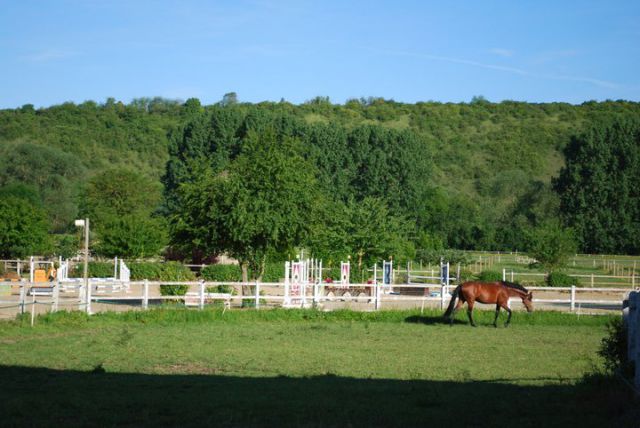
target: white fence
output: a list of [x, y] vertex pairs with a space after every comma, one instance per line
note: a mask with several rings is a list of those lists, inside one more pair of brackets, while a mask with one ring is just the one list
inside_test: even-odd
[[[91, 313], [113, 310], [146, 309], [150, 306], [169, 301], [181, 301], [202, 308], [216, 300], [223, 300], [227, 303], [242, 307], [242, 302], [251, 302], [257, 309], [264, 306], [281, 307], [287, 300], [284, 283], [264, 283], [256, 282], [240, 283], [218, 282], [159, 282], [143, 281], [129, 282], [129, 289], [114, 287], [111, 291], [98, 288], [99, 283], [90, 282], [91, 292], [87, 293], [84, 284], [75, 282], [68, 284], [62, 282], [50, 283], [50, 287], [42, 287], [42, 283], [0, 283], [0, 315], [6, 318], [19, 313], [56, 311], [61, 309], [82, 310]], [[431, 284], [393, 284], [394, 292], [384, 292], [383, 287], [372, 284], [352, 284], [338, 291], [343, 295], [333, 295], [331, 284], [316, 283], [304, 286], [302, 291], [309, 306], [328, 310], [346, 307], [357, 310], [374, 310], [398, 308], [433, 307], [444, 309], [450, 300], [450, 293], [456, 287]], [[535, 308], [587, 313], [620, 310], [628, 289], [566, 287], [562, 288], [530, 287], [534, 294]], [[171, 285], [187, 285], [189, 296], [163, 296], [160, 292], [160, 284]], [[224, 294], [210, 289], [221, 285], [230, 286], [239, 294]], [[242, 287], [251, 289], [251, 294], [242, 294]], [[521, 299], [513, 298], [509, 303], [518, 305]]]
[[628, 330], [628, 360], [635, 363], [635, 387], [637, 392], [640, 391], [640, 292], [631, 292], [628, 300], [629, 304], [628, 309], [628, 313], [625, 318]]

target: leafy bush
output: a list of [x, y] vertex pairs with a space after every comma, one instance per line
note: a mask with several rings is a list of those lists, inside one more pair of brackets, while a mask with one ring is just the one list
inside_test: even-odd
[[501, 272], [489, 270], [484, 270], [486, 271], [482, 271], [479, 275], [479, 280], [482, 281], [489, 281], [491, 282], [496, 281], [500, 281], [503, 279], [502, 274]]
[[183, 284], [173, 285], [161, 284], [160, 289], [161, 295], [166, 296], [181, 296], [185, 295], [188, 290], [188, 285]]
[[191, 281], [195, 280], [195, 274], [186, 266], [180, 263], [171, 261], [172, 262], [167, 262], [161, 265], [161, 276], [160, 280], [169, 281]]
[[233, 282], [237, 282], [241, 281], [241, 271], [239, 265], [230, 265], [216, 264], [214, 265], [209, 265], [202, 269], [200, 273], [201, 276], [204, 280], [209, 281], [222, 282], [226, 281]]
[[206, 292], [211, 293], [224, 293], [234, 295], [238, 294], [237, 293], [234, 287], [228, 284], [224, 284], [216, 286], [211, 286], [206, 288]]
[[607, 327], [608, 335], [603, 338], [598, 353], [604, 360], [605, 367], [608, 371], [613, 372], [620, 369], [624, 376], [630, 377], [634, 371], [633, 362], [628, 360], [627, 349], [628, 332], [622, 318], [617, 318], [608, 322]]
[[154, 263], [143, 262], [141, 263], [134, 263], [129, 265], [130, 271], [130, 276], [132, 280], [142, 280], [146, 279], [151, 280], [156, 280], [160, 279], [162, 271], [161, 263]]
[[[114, 278], [114, 262], [88, 262], [88, 276], [91, 278]], [[83, 263], [78, 263], [73, 266], [69, 273], [69, 276], [79, 278], [83, 277], [84, 267]]]
[[195, 280], [195, 276], [189, 268], [177, 262], [157, 263], [141, 262], [143, 263], [133, 263], [129, 266], [132, 280], [141, 280], [145, 279], [155, 281], [159, 280], [164, 281], [191, 281]]
[[463, 269], [460, 272], [460, 277], [458, 278], [460, 283], [473, 280], [477, 278], [476, 277], [471, 270]]
[[573, 285], [580, 285], [577, 279], [570, 276], [561, 272], [552, 272], [546, 277], [546, 282], [549, 287], [569, 287]]
[[284, 278], [284, 262], [270, 262], [272, 263], [267, 263], [265, 267], [265, 271], [263, 277], [263, 282], [280, 282], [281, 279]]

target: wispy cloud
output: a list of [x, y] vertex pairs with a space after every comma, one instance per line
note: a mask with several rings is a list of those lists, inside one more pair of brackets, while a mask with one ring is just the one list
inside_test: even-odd
[[514, 55], [514, 53], [512, 50], [501, 48], [490, 48], [489, 52], [496, 55], [504, 57], [510, 57]]
[[369, 50], [373, 50], [379, 53], [397, 56], [405, 56], [430, 60], [466, 65], [509, 73], [524, 76], [541, 79], [570, 81], [588, 83], [593, 85], [610, 89], [619, 89], [623, 86], [614, 82], [583, 76], [576, 76], [560, 74], [532, 72], [521, 68], [505, 66], [475, 61], [461, 58], [434, 55], [423, 53], [406, 51], [374, 49], [366, 48]]
[[533, 57], [533, 64], [542, 64], [552, 62], [561, 59], [565, 58], [574, 57], [578, 55], [579, 51], [571, 49], [561, 50], [543, 52]]
[[26, 61], [31, 62], [37, 63], [54, 61], [66, 59], [75, 56], [79, 54], [79, 52], [67, 50], [48, 49], [43, 51], [42, 51], [23, 56], [20, 58]]

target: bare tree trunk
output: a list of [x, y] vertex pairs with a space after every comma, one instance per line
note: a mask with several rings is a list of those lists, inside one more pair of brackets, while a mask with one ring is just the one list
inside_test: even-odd
[[[249, 281], [248, 276], [248, 262], [246, 261], [241, 261], [240, 264], [242, 275], [242, 281], [243, 283], [247, 283]], [[242, 284], [241, 289], [241, 296], [247, 295], [251, 295], [251, 287]], [[245, 301], [243, 298], [242, 302], [242, 306], [245, 306]]]

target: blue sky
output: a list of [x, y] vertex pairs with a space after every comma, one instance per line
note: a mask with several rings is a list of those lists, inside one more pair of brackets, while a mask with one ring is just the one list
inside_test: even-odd
[[476, 94], [497, 102], [507, 99], [534, 102], [556, 101], [578, 103], [590, 100], [622, 99], [640, 101], [640, 1], [399, 1], [288, 1], [266, 0], [244, 1], [118, 1], [78, 0], [58, 1], [0, 0], [0, 108], [13, 108], [28, 103], [41, 107], [65, 102], [104, 101], [108, 96], [127, 102], [136, 97], [155, 96], [184, 99], [197, 96], [205, 105], [219, 101], [224, 93], [235, 91], [241, 101], [287, 100], [298, 104], [319, 95], [329, 96], [333, 103], [343, 103], [350, 98], [377, 96], [412, 103], [418, 101], [467, 102]]

